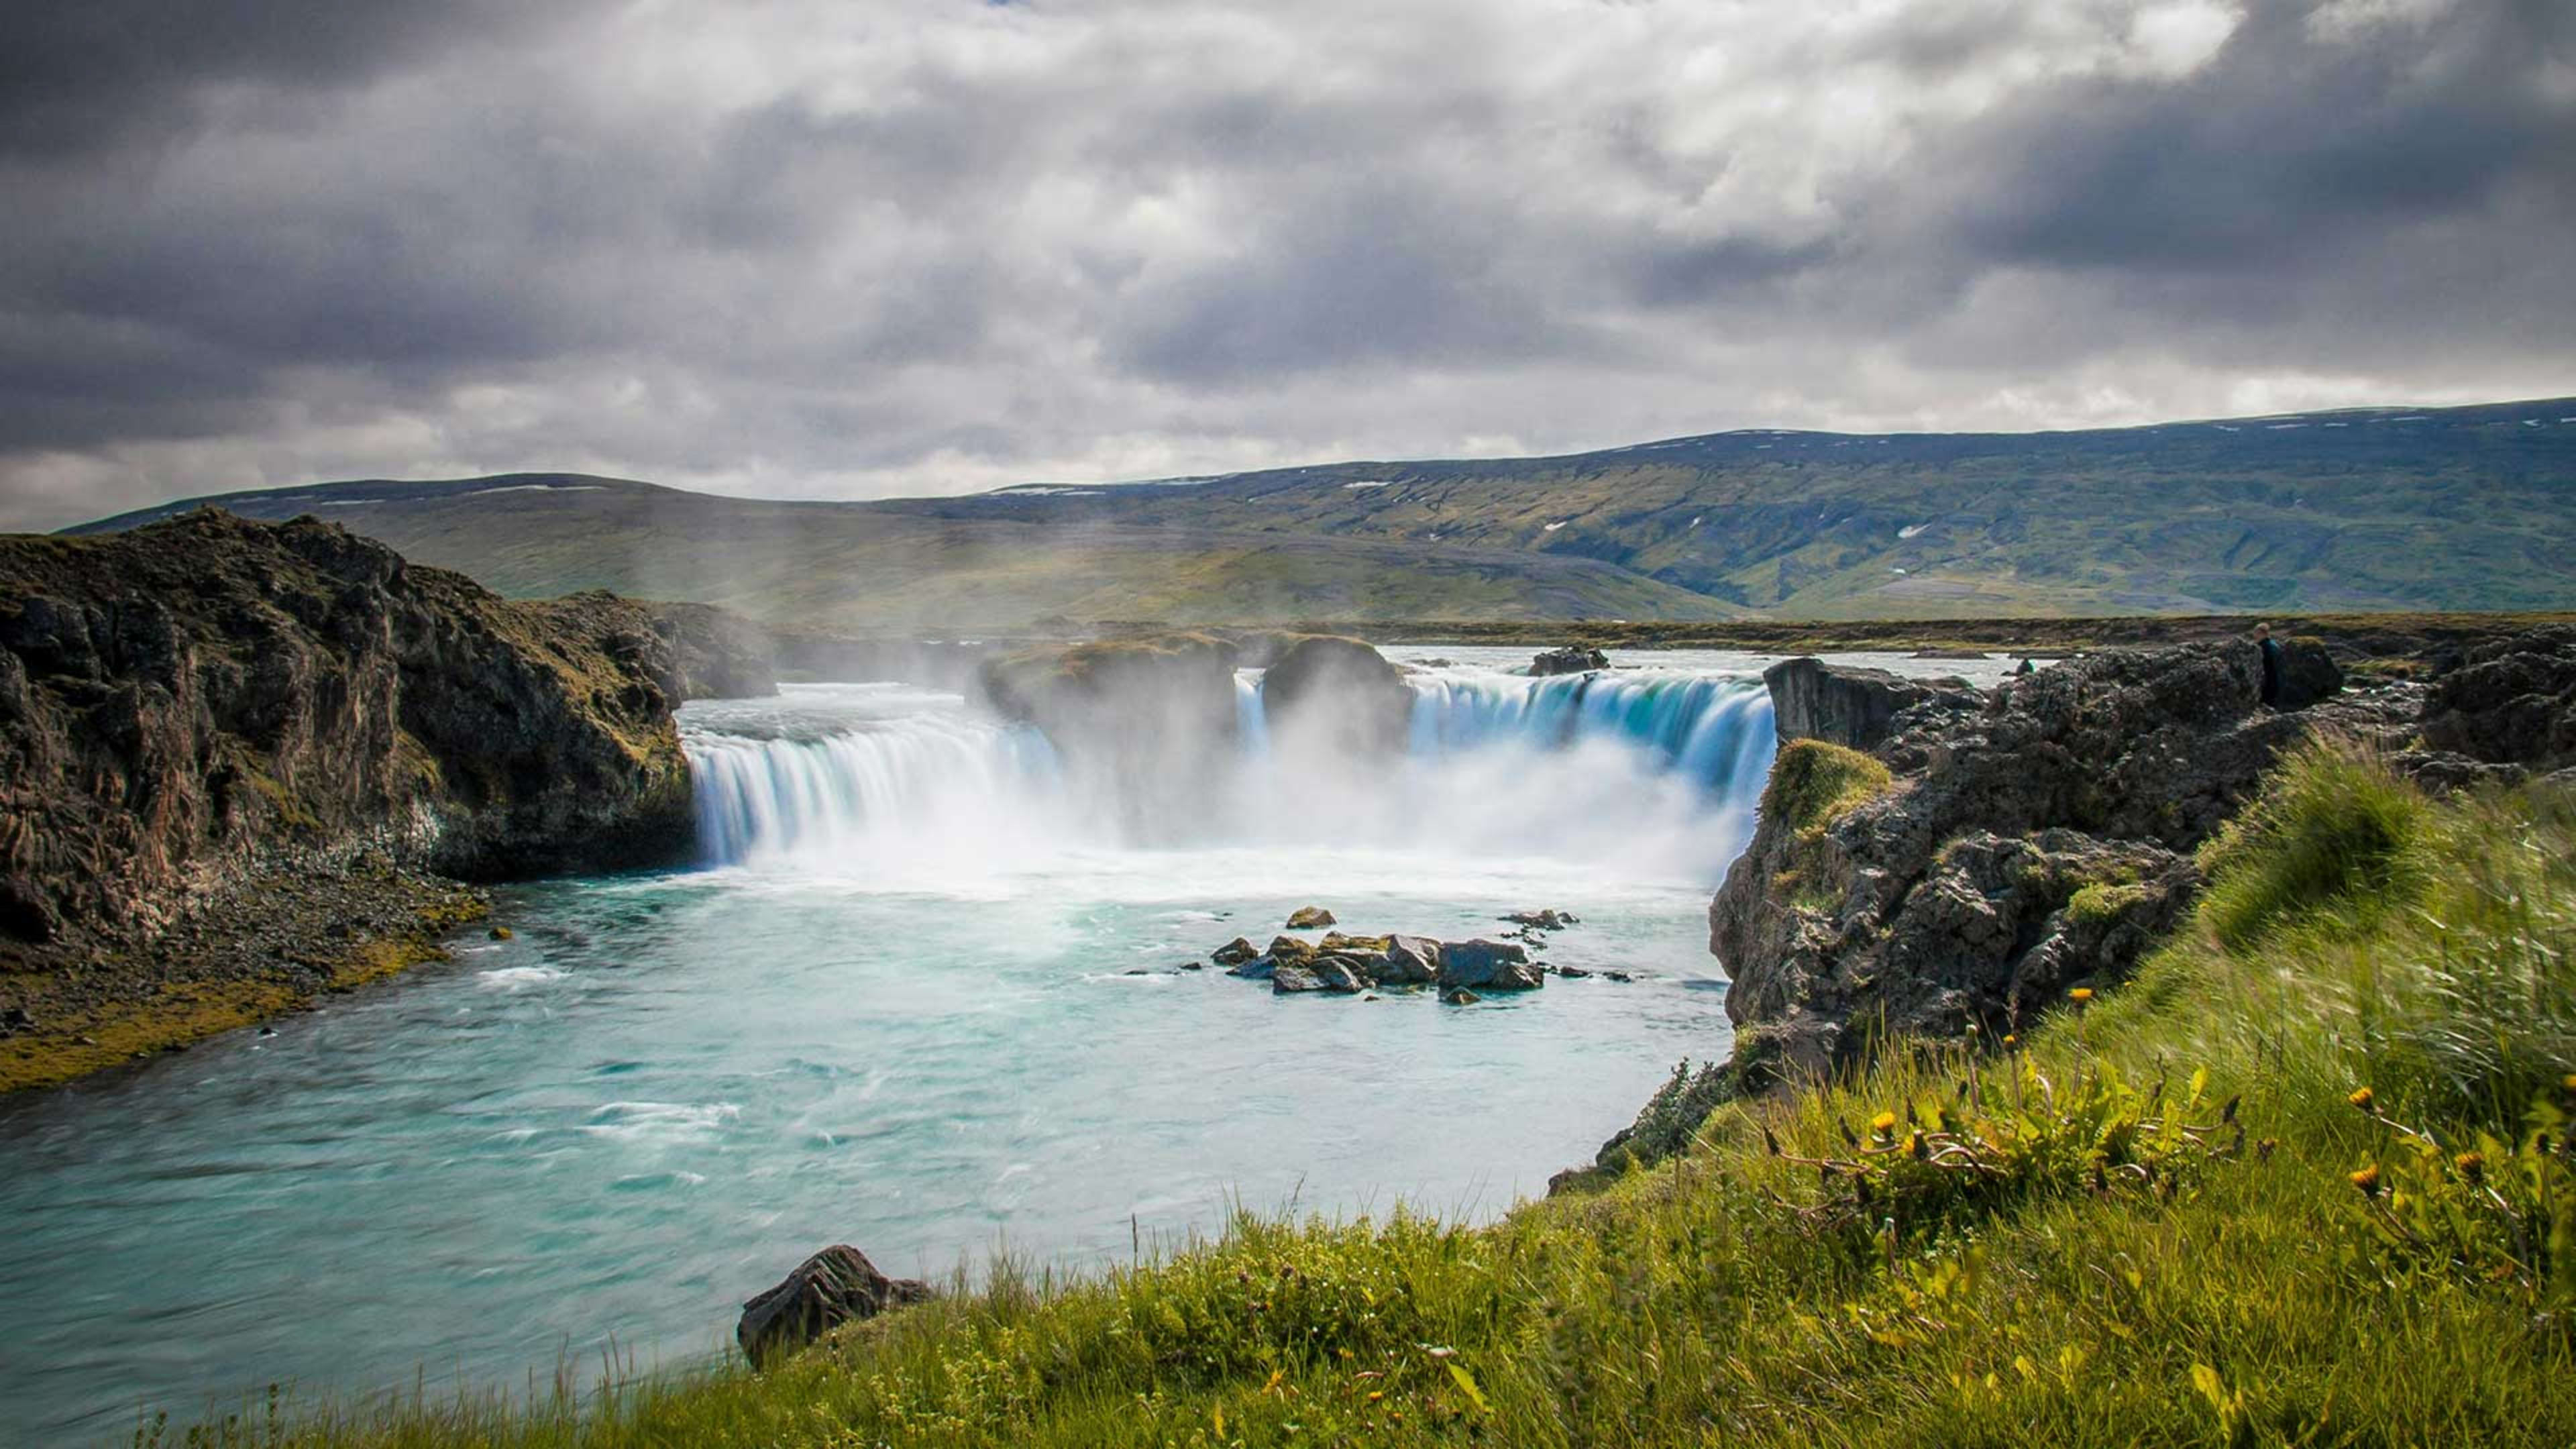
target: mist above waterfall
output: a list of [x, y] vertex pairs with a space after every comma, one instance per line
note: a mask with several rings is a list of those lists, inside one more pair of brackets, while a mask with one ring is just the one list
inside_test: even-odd
[[1274, 728], [1257, 669], [1236, 672], [1233, 724], [1217, 769], [1192, 761], [1179, 791], [1160, 775], [1138, 784], [1134, 760], [1111, 770], [955, 695], [890, 684], [791, 687], [779, 700], [693, 705], [685, 715], [707, 863], [762, 871], [838, 875], [903, 889], [958, 888], [1127, 852], [1155, 852], [1162, 870], [1251, 871], [1294, 869], [1280, 852], [1356, 861], [1401, 858], [1422, 869], [1552, 864], [1571, 876], [1623, 876], [1712, 884], [1745, 840], [1773, 744], [1770, 703], [1757, 678], [1711, 670], [1657, 669], [1539, 679], [1507, 674], [1494, 659], [1416, 669], [1405, 738], [1390, 749], [1361, 748], [1345, 731]]

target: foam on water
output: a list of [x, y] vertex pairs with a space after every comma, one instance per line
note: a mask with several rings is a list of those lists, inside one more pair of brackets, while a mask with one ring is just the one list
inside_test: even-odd
[[1671, 670], [1531, 679], [1481, 663], [1417, 669], [1408, 753], [1393, 761], [1277, 757], [1256, 670], [1237, 673], [1236, 756], [1228, 773], [1176, 818], [1138, 821], [1132, 814], [1089, 808], [1044, 735], [982, 715], [959, 697], [906, 693], [902, 710], [831, 722], [860, 698], [846, 687], [789, 687], [771, 718], [736, 705], [686, 716], [705, 860], [711, 865], [859, 875], [885, 888], [951, 890], [1003, 876], [1058, 870], [1077, 855], [1155, 847], [1370, 848], [1447, 861], [1554, 860], [1667, 879], [1703, 877], [1740, 850], [1772, 751], [1771, 706], [1757, 679]]
[[[855, 1242], [892, 1272], [938, 1275], [1005, 1245], [1043, 1261], [1096, 1266], [1221, 1226], [1232, 1206], [1381, 1213], [1400, 1200], [1451, 1216], [1490, 1217], [1625, 1124], [1678, 1058], [1724, 1055], [1723, 977], [1705, 951], [1707, 898], [1744, 837], [1771, 743], [1754, 657], [1658, 656], [1591, 681], [1514, 676], [1501, 652], [1451, 650], [1448, 665], [1415, 654], [1412, 748], [1369, 763], [1279, 759], [1252, 673], [1238, 681], [1241, 756], [1182, 818], [1139, 820], [1101, 809], [1043, 738], [986, 716], [957, 695], [893, 684], [795, 687], [776, 700], [692, 703], [682, 721], [708, 826], [702, 868], [519, 885], [498, 901], [516, 936], [325, 1001], [317, 1010], [0, 1108], [0, 1315], [13, 1329], [0, 1365], [1, 1438], [79, 1442], [127, 1435], [142, 1404], [189, 1417], [275, 1379], [338, 1397], [410, 1386], [505, 1388], [615, 1345], [664, 1362], [719, 1350], [742, 1300], [824, 1243]], [[1298, 905], [1328, 904], [1348, 927], [1458, 938], [1498, 931], [1505, 912], [1553, 905], [1584, 917], [1548, 943], [1550, 961], [1639, 979], [1559, 979], [1531, 997], [1453, 1009], [1421, 994], [1321, 1001], [1177, 965], [1238, 934], [1266, 941]]]

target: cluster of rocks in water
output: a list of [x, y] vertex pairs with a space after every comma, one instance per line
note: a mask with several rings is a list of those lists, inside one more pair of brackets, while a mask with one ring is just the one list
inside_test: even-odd
[[[1210, 960], [1237, 978], [1269, 982], [1275, 995], [1318, 993], [1360, 996], [1379, 990], [1431, 990], [1451, 1004], [1473, 1004], [1485, 993], [1530, 991], [1543, 987], [1549, 974], [1575, 980], [1596, 974], [1582, 968], [1550, 966], [1530, 954], [1545, 943], [1543, 932], [1573, 925], [1579, 919], [1571, 913], [1551, 909], [1516, 913], [1503, 918], [1521, 928], [1514, 939], [1441, 940], [1413, 934], [1351, 935], [1332, 930], [1314, 942], [1290, 935], [1276, 935], [1265, 949], [1240, 936], [1213, 951]], [[1287, 924], [1290, 930], [1320, 929], [1337, 924], [1330, 911], [1308, 906], [1290, 915]], [[1598, 974], [1622, 982], [1634, 979], [1628, 971], [1605, 971]]]

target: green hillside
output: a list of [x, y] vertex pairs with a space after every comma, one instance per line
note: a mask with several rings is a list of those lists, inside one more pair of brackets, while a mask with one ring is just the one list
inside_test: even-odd
[[[959, 498], [823, 503], [752, 502], [574, 475], [518, 475], [451, 482], [338, 484], [227, 496], [225, 506], [266, 518], [313, 511], [518, 595], [591, 587], [724, 603], [770, 618], [857, 628], [1007, 627], [1039, 620], [1723, 619], [1751, 614], [1813, 619], [2568, 608], [2576, 593], [2576, 399], [2409, 412], [2370, 410], [2065, 433], [1865, 436], [1768, 431], [1715, 434], [1555, 458], [1345, 464], [1109, 487], [1027, 487]], [[86, 526], [119, 528], [174, 510], [174, 505]]]
[[2211, 854], [2217, 877], [2200, 910], [2132, 983], [1971, 1052], [1895, 1053], [1858, 1078], [1690, 1116], [1669, 1093], [1643, 1123], [1683, 1149], [1596, 1192], [1524, 1204], [1491, 1228], [1452, 1227], [1397, 1212], [1375, 1223], [1241, 1221], [1223, 1242], [1093, 1279], [1000, 1269], [991, 1281], [866, 1324], [762, 1377], [733, 1364], [606, 1387], [585, 1401], [572, 1374], [538, 1405], [415, 1399], [296, 1423], [255, 1442], [329, 1446], [1248, 1445], [2564, 1445], [2576, 1437], [2576, 1164], [2565, 1141], [2576, 1051], [2576, 820], [2545, 790], [2434, 804], [2367, 761], [2311, 752]]

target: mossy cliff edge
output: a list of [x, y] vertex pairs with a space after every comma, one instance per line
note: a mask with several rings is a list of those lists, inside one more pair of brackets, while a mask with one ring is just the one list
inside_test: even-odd
[[271, 1013], [322, 990], [432, 954], [436, 936], [481, 910], [456, 882], [673, 861], [693, 838], [689, 777], [671, 712], [698, 674], [741, 688], [766, 680], [762, 661], [733, 659], [722, 619], [593, 593], [544, 602], [509, 602], [456, 573], [410, 565], [389, 548], [313, 518], [265, 525], [207, 509], [120, 536], [0, 538], [0, 1014], [0, 1089], [42, 1084]]

